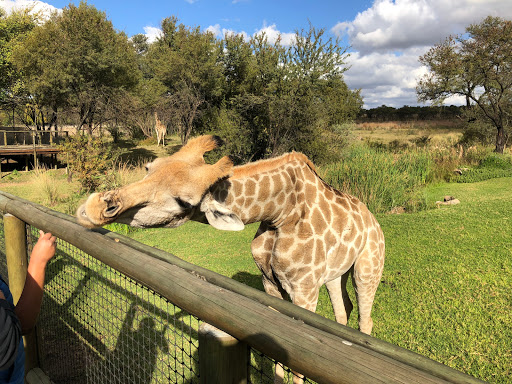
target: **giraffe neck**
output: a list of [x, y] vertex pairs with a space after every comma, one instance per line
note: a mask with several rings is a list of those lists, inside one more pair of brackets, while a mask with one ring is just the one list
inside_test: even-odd
[[268, 222], [277, 227], [288, 219], [297, 206], [304, 202], [304, 193], [302, 193], [304, 173], [308, 172], [316, 177], [312, 163], [303, 155], [298, 153], [290, 153], [277, 158], [253, 163], [235, 168], [232, 177], [216, 184], [211, 193], [216, 200], [223, 203], [236, 214], [246, 224], [263, 221]]

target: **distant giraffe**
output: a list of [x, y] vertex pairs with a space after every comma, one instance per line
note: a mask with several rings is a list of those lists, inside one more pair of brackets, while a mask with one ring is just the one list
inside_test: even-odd
[[160, 145], [160, 141], [162, 141], [162, 146], [165, 146], [165, 136], [167, 132], [167, 128], [158, 118], [158, 116], [156, 110], [154, 114], [155, 120], [155, 129], [157, 136], [157, 146]]

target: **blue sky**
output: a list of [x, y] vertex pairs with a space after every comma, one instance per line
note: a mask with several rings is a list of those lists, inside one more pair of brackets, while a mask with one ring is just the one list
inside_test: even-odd
[[[284, 32], [292, 32], [297, 29], [308, 27], [308, 19], [316, 27], [330, 29], [339, 22], [351, 20], [361, 11], [371, 5], [371, 1], [328, 1], [248, 0], [225, 0], [221, 1], [201, 0], [167, 0], [127, 1], [89, 0], [88, 3], [105, 12], [118, 30], [124, 31], [130, 36], [137, 33], [144, 33], [144, 26], [159, 27], [161, 20], [166, 17], [174, 15], [178, 17], [183, 24], [190, 26], [199, 26], [204, 29], [210, 26], [218, 25], [226, 29], [252, 34], [267, 25], [275, 25], [278, 30]], [[67, 0], [49, 1], [48, 4], [61, 8], [69, 4]], [[76, 5], [80, 1], [71, 1]]]
[[[426, 73], [426, 69], [419, 64], [418, 58], [430, 48], [451, 34], [461, 34], [469, 24], [479, 22], [488, 15], [512, 19], [512, 0], [354, 0], [350, 1], [262, 0], [164, 0], [128, 1], [89, 0], [88, 3], [105, 12], [117, 30], [123, 31], [129, 36], [143, 32], [154, 39], [163, 18], [175, 15], [184, 25], [211, 30], [221, 38], [226, 31], [241, 33], [249, 36], [264, 30], [271, 39], [282, 34], [282, 41], [286, 43], [297, 29], [308, 28], [309, 21], [317, 28], [324, 28], [329, 36], [339, 37], [344, 46], [351, 46], [349, 62], [351, 67], [345, 74], [345, 79], [350, 88], [360, 89], [367, 109], [382, 105], [397, 107], [405, 105], [417, 105], [415, 89], [418, 78]], [[0, 0], [0, 5], [8, 10], [32, 4], [39, 8], [50, 10], [61, 9], [69, 4], [69, 0], [34, 1], [30, 0]], [[464, 100], [453, 98], [446, 103], [462, 104]], [[80, 1], [70, 1], [76, 5]]]

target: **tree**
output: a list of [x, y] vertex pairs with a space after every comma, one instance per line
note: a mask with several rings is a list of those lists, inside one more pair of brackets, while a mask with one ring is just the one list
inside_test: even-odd
[[424, 55], [420, 57], [420, 62], [429, 68], [429, 72], [420, 79], [417, 89], [418, 99], [422, 101], [432, 100], [436, 103], [441, 103], [448, 97], [454, 95], [460, 95], [465, 97], [467, 106], [472, 108], [476, 107], [483, 115], [496, 129], [495, 151], [502, 154], [509, 136], [510, 120], [512, 109], [512, 22], [498, 17], [489, 16], [479, 24], [473, 24], [466, 28], [466, 34], [454, 37], [449, 37], [443, 42], [433, 47]]
[[165, 122], [173, 124], [179, 133], [183, 144], [187, 142], [201, 115], [210, 103], [216, 103], [222, 96], [222, 70], [219, 64], [220, 52], [220, 45], [211, 32], [200, 32], [199, 27], [192, 29], [178, 23], [177, 17], [170, 17], [162, 20], [162, 36], [150, 46], [147, 56], [150, 68], [155, 79], [162, 83], [167, 88], [166, 93], [162, 95], [161, 102], [159, 109], [165, 117]]
[[[324, 151], [326, 134], [332, 127], [348, 120], [355, 118], [362, 104], [359, 92], [349, 90], [343, 79], [343, 74], [347, 68], [345, 61], [347, 57], [346, 49], [340, 45], [339, 40], [325, 39], [324, 29], [317, 29], [310, 25], [309, 30], [296, 31], [294, 42], [288, 47], [282, 46], [279, 38], [272, 44], [264, 33], [253, 37], [249, 43], [253, 58], [249, 59], [246, 54], [247, 50], [240, 38], [230, 38], [225, 50], [225, 69], [231, 96], [230, 103], [249, 124], [251, 134], [245, 136], [254, 143], [251, 158], [256, 159], [275, 156], [293, 149], [301, 151], [318, 161], [327, 153]], [[248, 74], [244, 81], [240, 81], [241, 73]]]
[[59, 108], [69, 108], [78, 116], [77, 129], [86, 125], [90, 134], [96, 125], [103, 123], [105, 118], [104, 112], [112, 102], [119, 89], [132, 89], [137, 83], [140, 76], [133, 47], [125, 34], [116, 32], [104, 13], [81, 1], [78, 7], [71, 4], [63, 10], [61, 14], [56, 13], [45, 23], [35, 28], [22, 46], [15, 52], [14, 59], [17, 66], [24, 75], [27, 89], [38, 104], [50, 107], [56, 113]]
[[17, 71], [12, 58], [13, 52], [19, 44], [21, 44], [36, 24], [37, 16], [30, 13], [30, 9], [26, 9], [22, 11], [14, 12], [7, 16], [4, 10], [0, 7], [0, 102], [3, 107], [14, 110], [18, 107], [26, 104], [21, 79], [21, 74]]

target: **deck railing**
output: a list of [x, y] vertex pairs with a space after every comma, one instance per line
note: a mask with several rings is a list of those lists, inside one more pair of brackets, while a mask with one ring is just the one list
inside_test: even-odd
[[421, 356], [336, 323], [215, 273], [188, 263], [172, 255], [104, 230], [92, 231], [79, 226], [70, 216], [55, 212], [0, 191], [0, 211], [6, 213], [0, 244], [0, 274], [5, 275], [6, 265], [1, 256], [10, 243], [19, 242], [5, 224], [11, 220], [21, 222], [28, 230], [21, 235], [28, 245], [27, 253], [36, 239], [38, 229], [51, 232], [58, 237], [58, 254], [48, 265], [44, 304], [37, 332], [38, 350], [33, 364], [42, 368], [54, 383], [213, 383], [234, 382], [273, 383], [273, 365], [278, 361], [307, 377], [306, 382], [331, 383], [479, 383], [477, 379]]
[[68, 131], [46, 131], [24, 130], [0, 130], [0, 146], [27, 146], [48, 145], [52, 146], [58, 144], [68, 137]]

